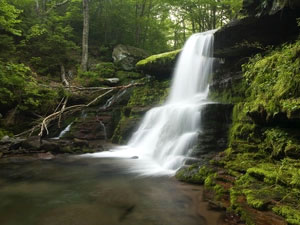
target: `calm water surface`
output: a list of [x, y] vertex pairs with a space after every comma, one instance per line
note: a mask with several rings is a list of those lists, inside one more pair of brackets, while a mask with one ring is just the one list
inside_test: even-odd
[[81, 158], [72, 156], [65, 156], [50, 160], [41, 160], [18, 158], [4, 159], [0, 160], [0, 225], [7, 225], [133, 225], [199, 225], [204, 224], [204, 219], [195, 211], [194, 199], [182, 189], [181, 184], [172, 178], [164, 177], [140, 177], [133, 173], [126, 173], [129, 164], [135, 163], [133, 159]]

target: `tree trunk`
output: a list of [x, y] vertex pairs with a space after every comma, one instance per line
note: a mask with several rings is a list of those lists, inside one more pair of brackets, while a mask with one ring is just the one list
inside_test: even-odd
[[38, 15], [40, 13], [40, 9], [39, 0], [35, 0], [36, 6], [36, 11]]
[[63, 64], [61, 64], [61, 79], [64, 86], [69, 86], [69, 83], [67, 79], [66, 78], [65, 68]]
[[89, 27], [89, 12], [88, 1], [90, 0], [83, 0], [83, 27], [82, 44], [82, 55], [81, 68], [83, 72], [87, 71], [88, 57], [88, 45]]

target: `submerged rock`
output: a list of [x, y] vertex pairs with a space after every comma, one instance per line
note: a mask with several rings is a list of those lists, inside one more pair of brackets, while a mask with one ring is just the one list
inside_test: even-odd
[[54, 159], [55, 157], [51, 152], [48, 152], [44, 153], [38, 153], [37, 156], [39, 159], [48, 160]]

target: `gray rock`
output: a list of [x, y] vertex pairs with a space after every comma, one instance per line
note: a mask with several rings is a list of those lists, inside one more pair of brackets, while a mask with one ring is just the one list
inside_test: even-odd
[[32, 150], [39, 150], [41, 146], [41, 143], [40, 136], [33, 136], [21, 142], [20, 146], [25, 149]]
[[87, 140], [77, 139], [79, 138], [74, 138], [74, 146], [81, 147], [88, 147], [89, 145], [88, 141]]
[[2, 137], [1, 142], [6, 142], [10, 140], [10, 137], [8, 135], [4, 135], [6, 136]]
[[54, 152], [60, 152], [61, 147], [58, 143], [53, 141], [49, 141], [43, 140], [40, 148], [45, 151]]
[[110, 84], [115, 84], [119, 83], [120, 79], [118, 78], [109, 78], [104, 80], [106, 81]]
[[118, 44], [113, 50], [112, 57], [114, 61], [115, 64], [119, 66], [123, 69], [127, 71], [130, 71], [135, 69], [135, 64], [140, 60], [145, 58], [149, 56], [149, 55], [145, 50], [130, 46]]

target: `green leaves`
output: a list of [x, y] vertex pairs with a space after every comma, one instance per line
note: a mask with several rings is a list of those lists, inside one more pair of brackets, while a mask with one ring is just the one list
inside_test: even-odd
[[31, 69], [23, 64], [4, 63], [0, 62], [0, 103], [3, 114], [16, 106], [19, 111], [26, 111], [28, 110], [33, 111], [38, 110], [40, 114], [49, 108], [47, 107], [51, 107], [53, 102], [58, 98], [58, 94], [53, 90], [48, 89], [43, 87], [40, 87], [37, 82], [32, 75]]
[[1, 28], [15, 35], [20, 36], [21, 36], [21, 30], [15, 28], [15, 25], [19, 24], [22, 21], [18, 19], [17, 19], [19, 15], [22, 11], [15, 8], [14, 6], [7, 3], [6, 0], [0, 0], [0, 28]]

